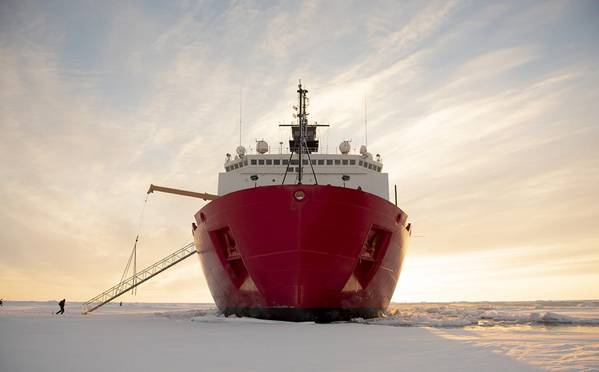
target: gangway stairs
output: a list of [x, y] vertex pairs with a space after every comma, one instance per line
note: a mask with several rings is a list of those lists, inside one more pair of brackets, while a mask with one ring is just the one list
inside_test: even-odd
[[123, 294], [143, 283], [176, 264], [197, 253], [193, 242], [192, 242], [157, 262], [121, 282], [86, 302], [82, 306], [82, 314], [87, 314], [93, 311]]

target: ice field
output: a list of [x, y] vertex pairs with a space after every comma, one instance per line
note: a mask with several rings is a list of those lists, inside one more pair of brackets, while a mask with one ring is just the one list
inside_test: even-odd
[[359, 371], [386, 370], [425, 371], [530, 371], [540, 370], [571, 371], [599, 371], [599, 302], [591, 301], [492, 303], [412, 304], [394, 304], [385, 318], [328, 324], [294, 323], [220, 316], [212, 304], [140, 304], [124, 303], [122, 307], [112, 303], [89, 315], [80, 315], [80, 304], [67, 302], [66, 313], [62, 316], [53, 314], [58, 308], [55, 302], [6, 302], [0, 310], [0, 371], [161, 371], [176, 370], [245, 371]]

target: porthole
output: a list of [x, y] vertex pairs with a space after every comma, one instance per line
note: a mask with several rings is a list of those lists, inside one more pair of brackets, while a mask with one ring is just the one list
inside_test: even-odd
[[301, 201], [305, 198], [305, 194], [304, 191], [300, 190], [299, 190], [294, 193], [294, 197], [297, 201]]

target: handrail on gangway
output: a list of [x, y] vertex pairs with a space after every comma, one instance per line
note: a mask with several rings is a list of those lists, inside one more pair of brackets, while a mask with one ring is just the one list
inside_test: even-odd
[[86, 302], [82, 306], [82, 314], [87, 314], [93, 311], [123, 294], [178, 263], [193, 255], [197, 252], [193, 242], [192, 242], [157, 262], [121, 282], [109, 289], [103, 292]]

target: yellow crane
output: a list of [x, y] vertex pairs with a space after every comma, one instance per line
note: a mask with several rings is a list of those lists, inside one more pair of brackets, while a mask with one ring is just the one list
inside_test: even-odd
[[[127, 292], [135, 289], [141, 284], [176, 264], [193, 255], [201, 251], [191, 243], [137, 273], [136, 262], [136, 255], [137, 245], [139, 238], [139, 233], [135, 241], [134, 247], [120, 282], [116, 285], [93, 298], [83, 304], [82, 314], [87, 314]], [[206, 193], [201, 193], [159, 186], [151, 184], [147, 192], [149, 194], [155, 191], [198, 198], [208, 201], [217, 199], [218, 195]], [[133, 275], [125, 279], [129, 269], [131, 262], [133, 262]]]
[[199, 198], [208, 201], [216, 200], [220, 196], [216, 195], [207, 193], [201, 193], [190, 191], [159, 186], [151, 184], [147, 192], [147, 194], [153, 193], [154, 191], [168, 193], [178, 195], [188, 196], [190, 197]]

